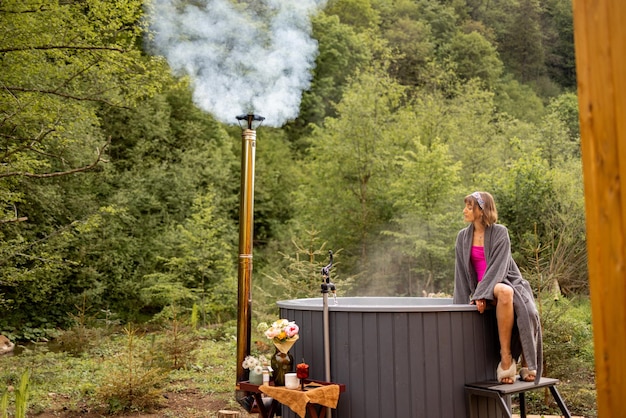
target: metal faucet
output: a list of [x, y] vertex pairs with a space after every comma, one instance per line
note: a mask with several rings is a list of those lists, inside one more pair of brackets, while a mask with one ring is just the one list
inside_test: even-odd
[[[330, 355], [329, 328], [329, 316], [328, 297], [328, 293], [332, 292], [334, 299], [335, 305], [337, 305], [336, 292], [336, 287], [330, 280], [330, 272], [333, 262], [333, 254], [331, 250], [329, 250], [329, 254], [330, 260], [329, 264], [322, 268], [321, 272], [322, 276], [321, 292], [323, 296], [323, 323], [324, 345], [325, 373], [325, 378], [327, 382], [331, 382]], [[331, 416], [330, 408], [327, 409], [328, 416]]]

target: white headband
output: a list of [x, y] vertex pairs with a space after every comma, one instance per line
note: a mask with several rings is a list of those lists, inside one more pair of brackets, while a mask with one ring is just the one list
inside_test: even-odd
[[480, 208], [484, 210], [484, 203], [485, 203], [481, 196], [479, 192], [475, 192], [470, 195], [472, 196], [476, 199], [478, 204]]

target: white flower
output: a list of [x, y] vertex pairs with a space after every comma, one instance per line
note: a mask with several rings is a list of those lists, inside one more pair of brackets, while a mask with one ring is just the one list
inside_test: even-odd
[[264, 365], [264, 364], [268, 363], [268, 361], [266, 357], [262, 355], [261, 354], [258, 358], [250, 355], [245, 357], [244, 361], [242, 363], [242, 367], [245, 369], [254, 370], [256, 371], [259, 367], [261, 371], [258, 373], [262, 373], [262, 369]]

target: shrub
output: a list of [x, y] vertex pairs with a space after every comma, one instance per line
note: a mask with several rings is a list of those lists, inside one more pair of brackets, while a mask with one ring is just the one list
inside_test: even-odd
[[182, 321], [178, 319], [178, 315], [175, 313], [173, 318], [166, 327], [164, 336], [156, 340], [154, 345], [156, 354], [160, 358], [162, 367], [173, 370], [177, 370], [186, 367], [195, 360], [195, 350], [198, 346], [198, 339], [189, 326]]
[[162, 406], [164, 399], [162, 395], [162, 387], [169, 373], [164, 369], [147, 366], [152, 364], [151, 356], [137, 344], [136, 329], [130, 324], [124, 329], [127, 339], [126, 349], [113, 359], [107, 370], [110, 370], [103, 380], [102, 385], [97, 388], [95, 395], [100, 402], [106, 405], [109, 412], [116, 413], [132, 410], [147, 410]]
[[[544, 357], [544, 371], [542, 375], [560, 379], [561, 383], [559, 390], [569, 410], [576, 415], [581, 415], [589, 417], [596, 416], [596, 397], [594, 379], [594, 351], [591, 318], [591, 306], [588, 299], [574, 299], [562, 298], [555, 300], [549, 295], [545, 294], [538, 298], [543, 331]], [[553, 412], [557, 410], [549, 394], [537, 391], [528, 394], [527, 401], [535, 413], [544, 412]]]

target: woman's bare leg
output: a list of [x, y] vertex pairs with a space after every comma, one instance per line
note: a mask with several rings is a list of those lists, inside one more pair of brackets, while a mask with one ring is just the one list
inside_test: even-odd
[[[501, 365], [502, 369], [506, 370], [510, 368], [513, 361], [511, 350], [511, 340], [514, 321], [513, 294], [513, 289], [506, 284], [498, 283], [494, 288], [494, 294], [496, 305], [496, 314], [501, 352]], [[504, 378], [501, 383], [514, 383], [514, 378]]]

